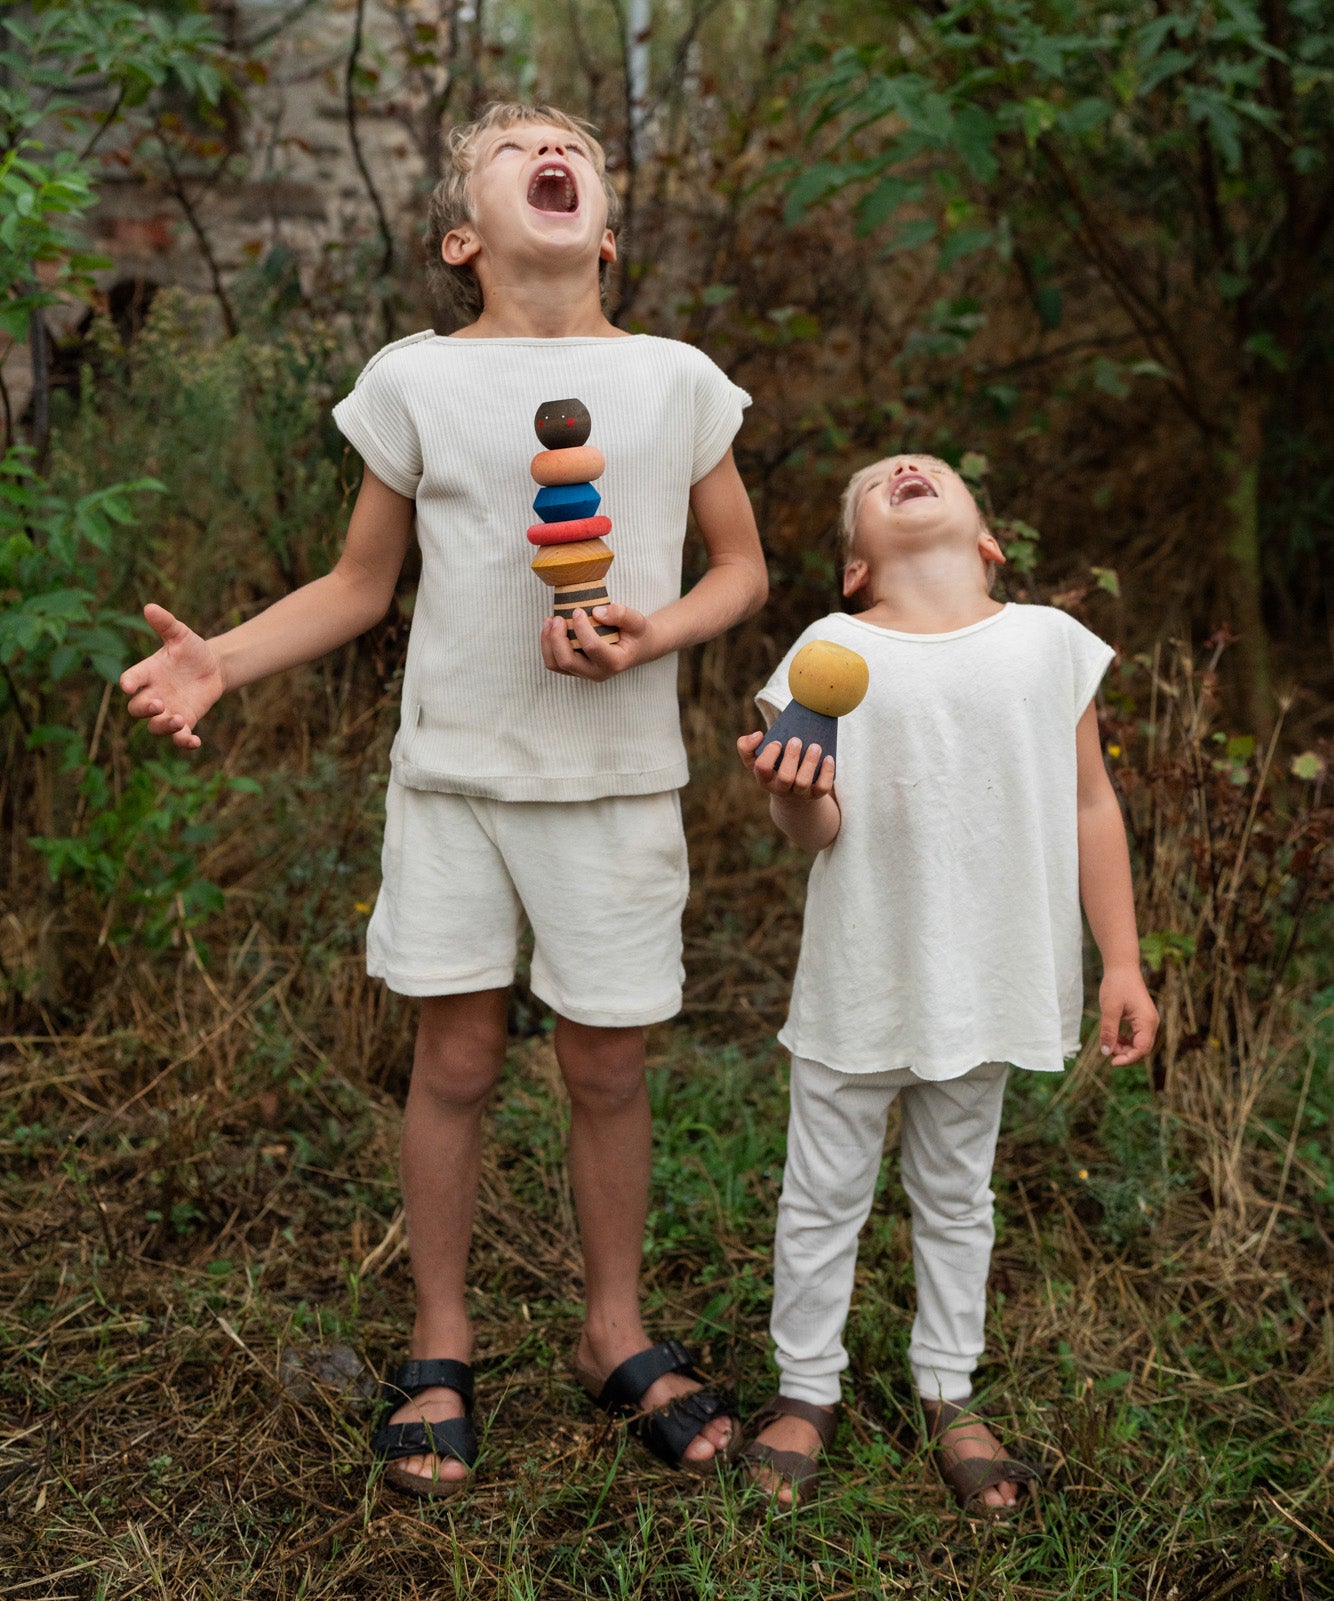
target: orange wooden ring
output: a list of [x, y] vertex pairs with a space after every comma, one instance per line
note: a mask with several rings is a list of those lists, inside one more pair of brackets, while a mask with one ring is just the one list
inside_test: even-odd
[[603, 537], [610, 533], [612, 526], [610, 518], [601, 515], [581, 519], [548, 523], [539, 523], [528, 528], [527, 535], [530, 542], [540, 546], [561, 544]]
[[593, 481], [605, 471], [605, 457], [596, 447], [585, 445], [541, 451], [533, 457], [530, 468], [533, 479], [542, 486], [554, 487]]

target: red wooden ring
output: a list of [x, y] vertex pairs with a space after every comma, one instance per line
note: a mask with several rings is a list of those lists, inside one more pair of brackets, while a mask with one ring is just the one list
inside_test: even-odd
[[548, 523], [539, 523], [528, 528], [527, 537], [532, 544], [541, 546], [567, 543], [602, 537], [610, 533], [612, 526], [611, 520], [605, 516], [599, 515], [581, 519]]

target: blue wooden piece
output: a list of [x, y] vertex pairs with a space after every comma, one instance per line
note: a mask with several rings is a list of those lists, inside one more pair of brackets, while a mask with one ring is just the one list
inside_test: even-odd
[[542, 487], [533, 501], [533, 508], [544, 523], [581, 520], [595, 515], [601, 502], [601, 494], [589, 483], [584, 482], [567, 485]]

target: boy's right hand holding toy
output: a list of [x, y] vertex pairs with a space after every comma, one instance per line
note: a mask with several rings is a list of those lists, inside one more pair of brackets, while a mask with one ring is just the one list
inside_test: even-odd
[[740, 737], [736, 743], [741, 760], [763, 790], [769, 794], [771, 814], [776, 825], [796, 847], [816, 853], [833, 842], [841, 825], [841, 814], [834, 792], [835, 764], [833, 758], [825, 758], [819, 744], [808, 744], [803, 752], [802, 740], [795, 736], [782, 745], [771, 742], [760, 754], [760, 748], [768, 736], [757, 731]]

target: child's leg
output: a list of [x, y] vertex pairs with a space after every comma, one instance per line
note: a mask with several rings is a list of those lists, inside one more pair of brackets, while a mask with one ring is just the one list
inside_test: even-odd
[[[841, 1338], [850, 1306], [859, 1234], [871, 1207], [882, 1156], [887, 1113], [902, 1073], [844, 1074], [805, 1058], [792, 1058], [786, 1164], [775, 1239], [774, 1299], [771, 1326], [780, 1373], [779, 1396], [834, 1411], [840, 1397], [840, 1375], [849, 1360]], [[797, 1478], [806, 1477], [822, 1444], [821, 1431], [806, 1417], [782, 1415], [765, 1424], [750, 1449], [752, 1472], [786, 1506], [795, 1498]]]
[[[915, 1383], [931, 1417], [933, 1403], [966, 1401], [971, 1391], [971, 1377], [984, 1345], [986, 1287], [994, 1235], [994, 1198], [990, 1186], [1007, 1066], [993, 1062], [951, 1081], [913, 1085], [902, 1095], [901, 1177], [912, 1207], [914, 1260], [918, 1307], [908, 1351]], [[983, 1422], [972, 1416], [936, 1434], [952, 1460], [991, 1459], [1005, 1456], [1004, 1448]], [[1021, 1489], [1017, 1481], [1004, 1480], [981, 1493], [982, 1502], [995, 1508], [1014, 1504]]]
[[959, 1078], [939, 1083], [918, 1083], [902, 1092], [901, 1178], [911, 1205], [917, 1309], [908, 1355], [917, 1389], [927, 1399], [963, 1400], [971, 1393], [971, 1375], [983, 1351], [986, 1287], [994, 1234], [994, 1198], [990, 1185], [1007, 1068], [1004, 1064], [987, 1064]]
[[[586, 1370], [602, 1377], [651, 1344], [640, 1317], [639, 1286], [651, 1167], [651, 1122], [644, 1068], [644, 1029], [596, 1027], [557, 1018], [556, 1053], [571, 1103], [569, 1163], [585, 1261], [586, 1318], [577, 1359]], [[732, 1426], [728, 1418], [712, 1418], [686, 1449], [687, 1457], [701, 1462], [727, 1446]], [[680, 1375], [666, 1375], [645, 1392], [642, 1405], [649, 1410], [699, 1386]]]
[[839, 1377], [849, 1361], [841, 1338], [850, 1306], [859, 1234], [869, 1212], [882, 1158], [887, 1112], [902, 1074], [844, 1074], [798, 1056], [792, 1061], [787, 1153], [775, 1241], [775, 1289], [771, 1322], [782, 1395], [818, 1405], [836, 1405], [840, 1392]]
[[[429, 997], [422, 1002], [412, 1074], [401, 1134], [402, 1182], [410, 1257], [416, 1292], [416, 1313], [412, 1343], [413, 1358], [471, 1360], [472, 1336], [463, 1298], [479, 1171], [481, 1117], [502, 1068], [506, 1041], [506, 989], [494, 989], [469, 994]], [[422, 1392], [392, 1414], [394, 1422], [439, 1421], [464, 1415], [462, 1398], [452, 1390], [433, 1388]], [[404, 1472], [449, 1480], [463, 1477], [467, 1470], [454, 1458], [406, 1457], [397, 1465]]]

